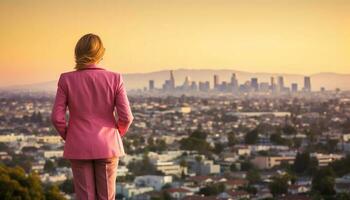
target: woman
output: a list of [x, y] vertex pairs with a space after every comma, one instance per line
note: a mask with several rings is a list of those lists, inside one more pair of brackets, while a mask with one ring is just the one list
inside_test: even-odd
[[[85, 34], [77, 43], [75, 49], [75, 71], [60, 74], [55, 102], [52, 110], [51, 119], [54, 126], [60, 135], [65, 141], [63, 157], [70, 160], [73, 173], [73, 178], [76, 196], [80, 200], [110, 200], [115, 199], [115, 191], [116, 173], [118, 162], [118, 158], [122, 153], [118, 145], [118, 138], [116, 134], [125, 135], [133, 119], [123, 81], [121, 74], [108, 71], [100, 67], [98, 64], [103, 58], [105, 49], [99, 36], [92, 34]], [[66, 126], [66, 110], [67, 106], [69, 110], [69, 120]]]

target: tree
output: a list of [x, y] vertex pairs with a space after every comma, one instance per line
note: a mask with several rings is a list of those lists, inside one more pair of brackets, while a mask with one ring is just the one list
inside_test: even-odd
[[336, 194], [335, 199], [340, 200], [350, 200], [350, 193], [337, 193], [337, 196]]
[[283, 133], [287, 134], [288, 135], [295, 135], [297, 132], [296, 128], [293, 126], [289, 124], [285, 125], [282, 129]]
[[224, 147], [221, 143], [215, 143], [215, 146], [213, 150], [214, 153], [219, 154], [223, 151]]
[[308, 166], [310, 163], [310, 154], [306, 152], [302, 153], [300, 153], [298, 152], [295, 159], [293, 167], [294, 172], [300, 174], [304, 173], [309, 166]]
[[260, 181], [261, 179], [259, 170], [258, 170], [254, 168], [255, 169], [252, 169], [248, 171], [246, 177], [247, 175], [247, 179], [249, 182], [249, 184], [254, 184]]
[[147, 156], [144, 156], [142, 160], [140, 161], [131, 162], [128, 164], [128, 168], [133, 174], [137, 176], [150, 174], [159, 175], [162, 173], [158, 171], [157, 171], [153, 164], [152, 164]]
[[215, 184], [209, 185], [205, 187], [200, 189], [199, 193], [205, 195], [205, 196], [209, 196], [216, 195], [224, 191], [225, 191], [225, 185], [222, 183], [217, 183], [219, 184]]
[[286, 144], [286, 140], [282, 138], [280, 133], [275, 133], [270, 135], [270, 140], [273, 144], [280, 145], [284, 145]]
[[72, 179], [66, 179], [60, 186], [59, 184], [59, 188], [64, 192], [67, 194], [71, 194], [74, 193], [74, 184]]
[[249, 132], [245, 135], [245, 143], [248, 144], [256, 144], [258, 141], [258, 133], [257, 129], [255, 129]]
[[346, 174], [350, 173], [350, 155], [347, 155], [346, 157], [339, 160], [337, 160], [331, 163], [330, 163], [329, 167], [330, 166], [336, 174], [338, 176], [342, 176]]
[[229, 146], [233, 146], [233, 145], [237, 144], [237, 140], [234, 133], [229, 133], [228, 136], [228, 144]]
[[335, 183], [335, 175], [332, 169], [333, 168], [327, 167], [317, 170], [313, 177], [312, 182], [312, 190], [320, 193], [320, 194], [325, 196], [330, 195], [334, 195], [335, 193], [334, 187]]
[[287, 177], [283, 176], [276, 176], [278, 177], [274, 177], [272, 182], [269, 184], [269, 188], [274, 197], [284, 194], [286, 194], [288, 190], [288, 181], [289, 181]]
[[44, 171], [48, 173], [52, 173], [55, 172], [56, 168], [55, 163], [54, 163], [50, 160], [46, 160], [46, 161], [44, 165]]
[[237, 167], [235, 163], [234, 163], [233, 162], [230, 166], [230, 171], [233, 172], [239, 171], [237, 169]]
[[55, 185], [52, 185], [48, 186], [48, 187], [45, 192], [45, 200], [65, 200], [67, 199], [63, 196], [64, 195], [60, 193], [59, 188]]
[[240, 167], [242, 171], [248, 171], [254, 168], [254, 165], [248, 160], [245, 161], [241, 163], [241, 167]]
[[0, 165], [0, 199], [4, 200], [21, 199], [31, 199], [44, 200], [44, 194], [40, 179], [36, 174], [32, 174], [26, 175], [25, 171], [22, 168], [18, 167], [13, 168]]
[[188, 138], [183, 138], [185, 139], [180, 140], [180, 148], [184, 150], [195, 150], [203, 154], [210, 154], [212, 149], [208, 142], [206, 141], [207, 133], [203, 132], [196, 130], [198, 131], [193, 132]]

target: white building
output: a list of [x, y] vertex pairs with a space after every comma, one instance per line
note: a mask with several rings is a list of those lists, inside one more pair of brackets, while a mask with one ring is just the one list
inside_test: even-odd
[[119, 194], [123, 195], [124, 198], [129, 199], [135, 196], [146, 192], [153, 191], [154, 189], [154, 188], [149, 186], [143, 187], [136, 186], [135, 184], [131, 183], [132, 184], [124, 183], [117, 183], [116, 188], [116, 193]]
[[149, 175], [146, 175], [142, 176], [137, 176], [134, 180], [135, 185], [141, 187], [152, 187], [156, 190], [158, 191], [161, 190], [164, 185], [172, 182], [172, 176], [165, 176]]
[[173, 175], [180, 176], [183, 174], [181, 173], [187, 174], [187, 169], [186, 167], [182, 167], [178, 164], [176, 164], [173, 162], [156, 162], [154, 164], [157, 170], [162, 172], [166, 175]]

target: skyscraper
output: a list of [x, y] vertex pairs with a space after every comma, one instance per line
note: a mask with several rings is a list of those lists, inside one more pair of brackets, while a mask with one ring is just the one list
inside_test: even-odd
[[253, 90], [253, 91], [257, 92], [259, 89], [258, 79], [256, 78], [251, 78], [251, 87]]
[[154, 90], [154, 80], [149, 80], [149, 90]]
[[278, 83], [277, 87], [278, 85], [278, 90], [279, 92], [283, 92], [284, 90], [284, 80], [283, 76], [279, 76], [278, 79]]
[[182, 86], [184, 90], [186, 90], [190, 89], [191, 83], [190, 77], [188, 76], [186, 76], [185, 79], [183, 86]]
[[219, 76], [218, 75], [214, 75], [214, 89], [219, 89]]
[[304, 77], [304, 91], [307, 92], [311, 92], [311, 80], [309, 76], [305, 76], [307, 77]]
[[173, 74], [173, 70], [170, 70], [170, 89], [175, 89], [175, 79]]
[[238, 81], [235, 73], [232, 73], [231, 80], [231, 84], [230, 82], [232, 89], [233, 92], [238, 91]]
[[271, 87], [270, 85], [271, 89], [270, 87], [271, 91], [272, 92], [276, 92], [276, 86], [275, 79], [276, 78], [272, 77], [271, 76], [270, 81]]

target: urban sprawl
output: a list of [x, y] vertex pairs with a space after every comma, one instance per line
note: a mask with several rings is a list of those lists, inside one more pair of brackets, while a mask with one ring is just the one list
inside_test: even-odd
[[[195, 90], [205, 91], [214, 90], [218, 93], [232, 92], [243, 93], [255, 92], [282, 93], [284, 95], [247, 96], [243, 95], [231, 96], [214, 95], [209, 97], [193, 96], [188, 92], [181, 96], [134, 95], [129, 95], [130, 103], [135, 119], [127, 134], [123, 139], [127, 155], [119, 160], [116, 191], [118, 199], [148, 200], [155, 199], [173, 199], [196, 200], [225, 199], [229, 200], [250, 199], [259, 200], [266, 199], [293, 199], [297, 200], [318, 199], [349, 199], [350, 183], [350, 110], [350, 92], [337, 90], [320, 92], [311, 90], [311, 79], [305, 76], [305, 84], [301, 90], [295, 83], [289, 88], [283, 84], [283, 77], [272, 78], [270, 83], [259, 83], [256, 78], [239, 86], [234, 73], [230, 83], [219, 82], [219, 77], [214, 75], [214, 85], [211, 89], [208, 82], [199, 82], [198, 86], [187, 78], [183, 85], [175, 86], [174, 74], [159, 89], [154, 87], [154, 81], [149, 81], [149, 90], [160, 93], [164, 90], [190, 91]], [[9, 92], [2, 91], [0, 96], [0, 181], [4, 186], [0, 191], [7, 189], [22, 192], [28, 191], [28, 195], [40, 195], [30, 191], [41, 187], [46, 196], [58, 195], [63, 199], [74, 199], [74, 189], [69, 161], [62, 159], [64, 143], [49, 121], [54, 97], [53, 93]], [[30, 181], [37, 180], [34, 184], [26, 184]], [[294, 96], [293, 92], [302, 92]], [[19, 184], [9, 184], [17, 181]]]

